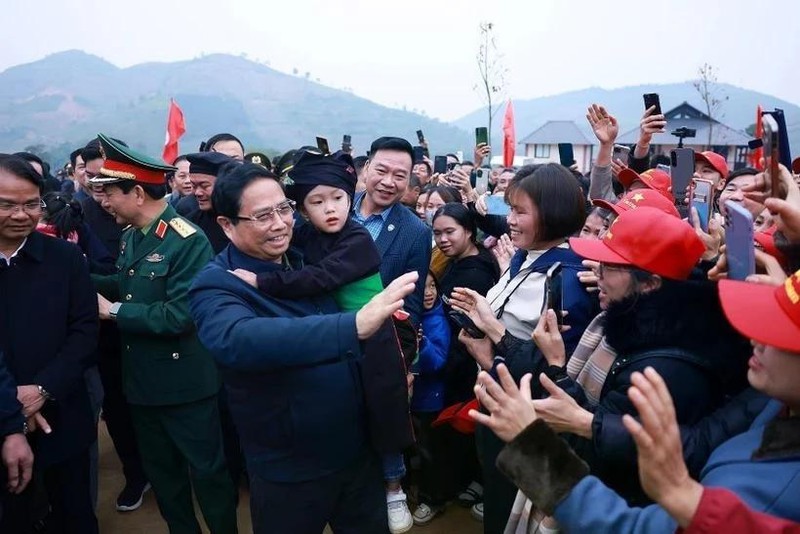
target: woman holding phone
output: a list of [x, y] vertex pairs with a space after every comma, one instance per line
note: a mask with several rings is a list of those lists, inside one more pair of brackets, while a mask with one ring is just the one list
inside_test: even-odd
[[[487, 337], [481, 340], [459, 337], [481, 368], [491, 370], [496, 355], [508, 355], [508, 347], [529, 339], [539, 319], [544, 299], [546, 273], [557, 261], [562, 263], [563, 309], [569, 313], [567, 323], [571, 327], [565, 334], [565, 341], [570, 351], [574, 348], [587, 324], [595, 314], [596, 304], [578, 280], [578, 272], [583, 270], [581, 259], [568, 247], [568, 238], [581, 230], [585, 220], [585, 202], [579, 186], [570, 171], [559, 164], [527, 165], [518, 171], [505, 193], [505, 200], [510, 206], [507, 223], [511, 240], [519, 250], [512, 259], [509, 268], [484, 297], [468, 289], [470, 297], [481, 300], [494, 322], [485, 321], [474, 314], [470, 314], [477, 327], [487, 333]], [[503, 532], [517, 490], [494, 468], [495, 457], [503, 444], [491, 433], [480, 427], [476, 436], [481, 454], [485, 486], [483, 518], [485, 532]], [[518, 365], [511, 373], [522, 375], [547, 364], [539, 351], [532, 350], [517, 357]], [[464, 294], [458, 289], [452, 295], [455, 299]], [[502, 332], [498, 338], [494, 332]]]

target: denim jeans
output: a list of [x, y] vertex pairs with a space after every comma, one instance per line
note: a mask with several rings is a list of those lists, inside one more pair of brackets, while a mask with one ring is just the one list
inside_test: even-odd
[[387, 482], [399, 482], [405, 476], [406, 472], [403, 455], [398, 453], [391, 454], [385, 454], [381, 457], [384, 479]]

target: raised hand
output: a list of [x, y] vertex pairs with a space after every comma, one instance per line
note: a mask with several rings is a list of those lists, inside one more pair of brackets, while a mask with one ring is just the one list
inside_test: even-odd
[[356, 325], [357, 335], [360, 340], [366, 339], [373, 335], [386, 320], [395, 312], [401, 309], [404, 303], [403, 299], [415, 290], [415, 284], [419, 276], [417, 271], [404, 274], [393, 281], [382, 291], [376, 295], [356, 313]]
[[586, 117], [594, 133], [601, 145], [613, 145], [619, 133], [619, 125], [616, 119], [606, 111], [604, 107], [593, 103], [592, 106], [588, 108]]
[[532, 404], [530, 383], [532, 378], [532, 374], [527, 374], [522, 377], [519, 389], [505, 364], [500, 364], [497, 368], [500, 385], [485, 370], [479, 373], [477, 383], [474, 389], [479, 403], [489, 411], [489, 416], [476, 410], [470, 410], [469, 414], [476, 422], [488, 427], [502, 440], [508, 442], [514, 439], [519, 433], [536, 420], [537, 416]]
[[637, 446], [638, 466], [640, 479], [644, 491], [664, 508], [684, 527], [690, 523], [702, 496], [703, 487], [689, 476], [683, 457], [681, 440], [673, 403], [666, 385], [663, 380], [653, 368], [648, 367], [643, 373], [634, 372], [631, 377], [632, 385], [628, 390], [628, 396], [638, 411], [640, 422], [627, 414], [623, 416], [623, 424], [631, 434]]

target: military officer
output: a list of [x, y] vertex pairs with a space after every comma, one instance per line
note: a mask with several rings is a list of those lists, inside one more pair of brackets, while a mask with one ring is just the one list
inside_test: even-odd
[[225, 465], [217, 400], [220, 383], [213, 360], [198, 340], [188, 306], [188, 290], [194, 277], [213, 256], [207, 237], [193, 225], [179, 216], [165, 200], [165, 173], [174, 169], [124, 146], [101, 134], [99, 138], [105, 159], [99, 174], [91, 181], [104, 187], [103, 207], [115, 214], [118, 222], [131, 225], [122, 235], [116, 274], [95, 277], [100, 318], [116, 321], [121, 333], [124, 393], [130, 405], [144, 469], [152, 485], [160, 510], [172, 534], [197, 534], [201, 529], [193, 512], [192, 486], [211, 533], [236, 533], [235, 491]]

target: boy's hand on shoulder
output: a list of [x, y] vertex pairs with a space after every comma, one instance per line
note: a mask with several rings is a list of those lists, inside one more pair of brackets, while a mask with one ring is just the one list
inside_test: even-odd
[[257, 281], [256, 274], [252, 272], [242, 269], [237, 269], [232, 271], [230, 270], [228, 271], [242, 280], [253, 287], [257, 289]]

